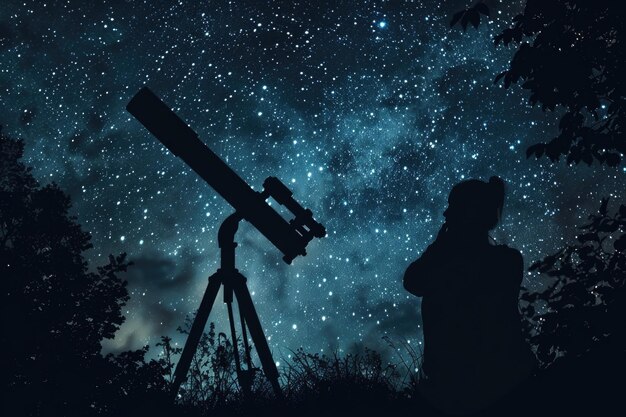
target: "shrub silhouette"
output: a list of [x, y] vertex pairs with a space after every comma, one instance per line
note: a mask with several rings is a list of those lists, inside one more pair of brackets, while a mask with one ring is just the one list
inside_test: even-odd
[[[223, 333], [216, 334], [214, 323], [210, 323], [200, 342], [186, 380], [182, 385], [176, 401], [178, 409], [193, 413], [216, 415], [320, 415], [341, 415], [350, 414], [373, 415], [385, 409], [408, 409], [417, 400], [423, 412], [430, 410], [427, 405], [421, 403], [417, 390], [417, 370], [419, 366], [419, 355], [409, 346], [403, 343], [398, 348], [386, 337], [388, 344], [398, 353], [397, 364], [386, 361], [380, 353], [366, 348], [361, 352], [341, 355], [337, 352], [327, 355], [307, 352], [299, 348], [280, 360], [280, 380], [284, 396], [276, 399], [271, 387], [258, 369], [255, 373], [252, 395], [248, 398], [237, 383], [232, 346], [232, 341]], [[159, 345], [162, 350], [160, 363], [171, 381], [171, 369], [181, 352], [180, 348], [173, 347], [171, 337], [163, 336]], [[192, 320], [188, 317], [179, 332], [187, 334]]]
[[579, 357], [595, 349], [610, 348], [624, 352], [626, 348], [626, 328], [625, 324], [626, 310], [626, 206], [622, 205], [612, 214], [608, 209], [609, 198], [603, 199], [598, 213], [588, 216], [588, 223], [580, 227], [582, 233], [577, 236], [577, 241], [531, 265], [530, 270], [546, 274], [549, 285], [544, 290], [537, 292], [526, 292], [521, 298], [528, 303], [523, 310], [530, 321], [530, 341], [536, 348], [538, 358], [547, 366], [563, 355]]
[[70, 199], [56, 184], [40, 186], [29, 169], [21, 162], [24, 146], [22, 141], [9, 138], [0, 130], [0, 272], [3, 297], [2, 310], [3, 330], [1, 340], [5, 392], [4, 411], [17, 415], [101, 415], [112, 414], [129, 405], [129, 398], [136, 400], [162, 385], [162, 365], [143, 361], [146, 349], [103, 357], [100, 352], [102, 339], [111, 338], [124, 320], [120, 309], [129, 299], [125, 282], [118, 276], [129, 267], [125, 254], [109, 257], [109, 263], [90, 272], [83, 253], [91, 247], [90, 235], [82, 230], [75, 217], [69, 214]]
[[[239, 401], [242, 394], [237, 384], [232, 343], [224, 333], [215, 333], [215, 324], [211, 321], [208, 331], [203, 333], [189, 369], [186, 381], [181, 385], [177, 401], [181, 404], [202, 409], [213, 410], [230, 403]], [[181, 353], [183, 349], [172, 347], [171, 338], [167, 337], [161, 337], [162, 356], [167, 359], [165, 363], [174, 363], [172, 357]], [[193, 321], [192, 317], [186, 317], [184, 327], [178, 327], [178, 332], [187, 336]], [[170, 376], [168, 381], [173, 383], [172, 365], [167, 365], [166, 370]]]
[[530, 342], [534, 346], [543, 367], [524, 393], [527, 399], [526, 411], [543, 415], [611, 415], [622, 406], [621, 380], [626, 369], [626, 258], [624, 254], [626, 239], [626, 208], [623, 204], [614, 212], [608, 211], [608, 199], [603, 199], [598, 213], [590, 215], [587, 223], [582, 226], [576, 241], [530, 266], [530, 270], [539, 272], [546, 277], [547, 285], [542, 291], [524, 293], [521, 298], [527, 303], [521, 308], [527, 319], [527, 328]]

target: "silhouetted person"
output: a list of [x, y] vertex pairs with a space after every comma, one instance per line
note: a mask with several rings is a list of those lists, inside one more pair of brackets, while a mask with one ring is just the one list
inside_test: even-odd
[[522, 337], [520, 316], [518, 308], [518, 297], [523, 274], [523, 260], [520, 252], [504, 245], [491, 244], [488, 232], [499, 223], [504, 201], [504, 183], [499, 177], [492, 177], [488, 183], [477, 180], [467, 180], [454, 186], [449, 197], [449, 205], [444, 214], [446, 220], [436, 239], [417, 260], [410, 265], [404, 274], [404, 285], [408, 292], [423, 298], [421, 306], [425, 344], [423, 368], [426, 379], [422, 387], [425, 395], [444, 411], [455, 413], [467, 413], [483, 408], [498, 400], [529, 375], [533, 363], [531, 354]]

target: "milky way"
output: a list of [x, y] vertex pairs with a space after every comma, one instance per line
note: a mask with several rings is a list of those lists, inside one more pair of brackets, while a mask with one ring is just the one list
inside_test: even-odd
[[[250, 225], [243, 224], [237, 236], [239, 269], [248, 277], [248, 284], [277, 359], [302, 346], [309, 351], [350, 350], [363, 345], [384, 349], [384, 339], [421, 344], [418, 300], [402, 290], [403, 269], [429, 245], [440, 226], [450, 187], [463, 179], [499, 175], [508, 183], [504, 222], [492, 233], [496, 241], [521, 249], [527, 265], [563, 244], [575, 234], [575, 228], [607, 195], [623, 200], [624, 169], [573, 167], [525, 158], [526, 146], [555, 136], [557, 115], [527, 106], [523, 90], [492, 85], [494, 76], [505, 69], [514, 49], [494, 48], [491, 38], [520, 7], [519, 2], [494, 3], [496, 20], [466, 33], [449, 27], [450, 15], [466, 3], [458, 1], [356, 1], [352, 2], [172, 1], [58, 2], [4, 1], [0, 7], [0, 121], [6, 133], [26, 140], [26, 160], [41, 183], [56, 182], [73, 198], [73, 212], [85, 229], [92, 233], [94, 248], [86, 254], [93, 266], [104, 263], [109, 253], [127, 252], [135, 264], [126, 276], [132, 299], [124, 309], [126, 323], [104, 349], [117, 351], [156, 343], [166, 333], [183, 343], [175, 330], [198, 305], [209, 275], [218, 268], [217, 227], [233, 209], [187, 166], [169, 152], [124, 110], [127, 102], [141, 86], [148, 85], [199, 133], [199, 137], [258, 191], [267, 175], [278, 176], [327, 228], [328, 238], [312, 241], [307, 256], [285, 265], [278, 250]], [[211, 318], [223, 329], [227, 315], [220, 302]], [[524, 286], [537, 288], [537, 277], [528, 274]]]

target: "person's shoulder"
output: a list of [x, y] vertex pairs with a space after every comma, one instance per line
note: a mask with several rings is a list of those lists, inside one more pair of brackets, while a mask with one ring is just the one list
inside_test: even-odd
[[523, 257], [520, 251], [516, 249], [510, 247], [506, 245], [495, 245], [494, 250], [498, 252], [498, 255], [508, 260], [512, 263], [523, 265]]
[[510, 256], [515, 256], [520, 257], [522, 256], [520, 251], [504, 244], [499, 244], [493, 246], [495, 249], [507, 254]]

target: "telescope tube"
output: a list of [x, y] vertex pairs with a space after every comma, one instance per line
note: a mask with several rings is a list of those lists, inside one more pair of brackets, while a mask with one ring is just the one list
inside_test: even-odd
[[129, 102], [126, 109], [175, 155], [186, 163], [235, 209], [243, 218], [251, 223], [284, 254], [285, 263], [290, 263], [298, 255], [306, 255], [307, 240], [302, 236], [270, 206], [260, 194], [255, 191], [208, 147], [198, 138], [197, 134], [148, 88], [144, 86]]

